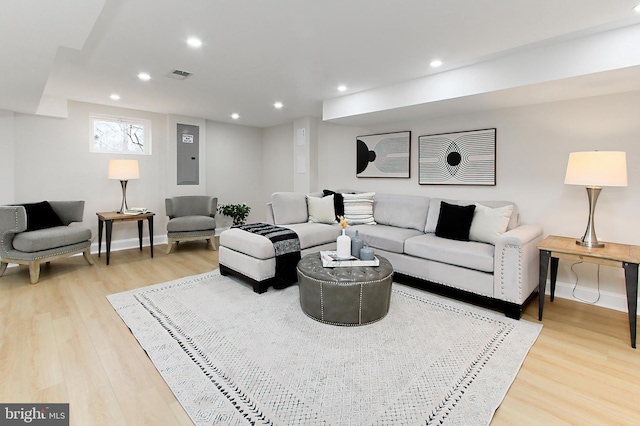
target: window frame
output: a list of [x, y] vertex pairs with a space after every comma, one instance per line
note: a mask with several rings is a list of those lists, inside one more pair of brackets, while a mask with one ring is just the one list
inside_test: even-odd
[[[120, 116], [116, 116], [101, 114], [90, 114], [90, 152], [93, 153], [114, 154], [121, 155], [152, 155], [152, 121], [147, 119]], [[143, 151], [135, 151], [123, 150], [119, 151], [113, 150], [107, 150], [97, 149], [95, 145], [95, 121], [111, 122], [114, 123], [122, 123], [134, 125], [143, 125], [144, 139]]]

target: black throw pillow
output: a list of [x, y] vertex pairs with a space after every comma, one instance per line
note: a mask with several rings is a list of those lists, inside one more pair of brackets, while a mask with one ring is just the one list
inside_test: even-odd
[[469, 233], [475, 209], [475, 205], [460, 206], [447, 203], [442, 201], [438, 221], [435, 232], [436, 236], [456, 240], [465, 241], [469, 241]]
[[46, 201], [36, 203], [22, 204], [26, 211], [27, 221], [27, 231], [31, 231], [49, 228], [57, 226], [62, 226], [64, 225], [49, 203]]
[[323, 196], [335, 195], [334, 196], [334, 206], [336, 215], [336, 219], [340, 216], [344, 216], [344, 200], [342, 194], [340, 193], [325, 189], [324, 191], [323, 189]]

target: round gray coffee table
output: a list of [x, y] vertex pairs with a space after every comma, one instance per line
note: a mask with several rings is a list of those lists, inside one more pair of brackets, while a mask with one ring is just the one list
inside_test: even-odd
[[379, 266], [360, 266], [327, 268], [323, 267], [319, 252], [304, 256], [298, 263], [297, 270], [301, 308], [307, 315], [316, 320], [327, 324], [349, 326], [355, 326], [369, 324], [381, 319], [388, 313], [390, 301], [393, 272], [393, 268], [388, 260], [381, 256], [377, 256], [380, 262]]

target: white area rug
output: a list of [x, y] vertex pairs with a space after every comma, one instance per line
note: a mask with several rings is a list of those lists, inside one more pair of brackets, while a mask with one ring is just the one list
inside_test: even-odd
[[489, 423], [516, 375], [528, 351], [540, 332], [541, 325], [507, 318], [501, 314], [470, 306], [394, 283], [389, 314], [379, 322], [361, 327], [342, 327], [323, 324], [308, 317], [301, 311], [297, 286], [255, 294], [248, 285], [223, 276], [217, 271], [109, 296], [111, 303], [138, 340], [196, 425], [244, 424], [302, 425], [433, 424], [485, 425]]

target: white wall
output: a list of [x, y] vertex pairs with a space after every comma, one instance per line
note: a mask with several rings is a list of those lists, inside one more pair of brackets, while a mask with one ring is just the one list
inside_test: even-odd
[[[263, 166], [263, 129], [214, 122], [196, 118], [167, 115], [85, 103], [69, 102], [69, 114], [67, 119], [14, 113], [0, 114], [0, 144], [3, 154], [0, 158], [0, 164], [7, 162], [7, 166], [0, 168], [0, 177], [7, 190], [3, 190], [0, 197], [7, 202], [31, 202], [43, 200], [85, 200], [84, 224], [92, 229], [96, 245], [98, 230], [96, 212], [117, 210], [121, 203], [121, 190], [119, 181], [107, 179], [108, 161], [124, 156], [89, 152], [91, 136], [89, 116], [93, 113], [151, 120], [153, 141], [152, 156], [125, 156], [139, 160], [140, 179], [128, 181], [127, 199], [129, 206], [144, 206], [156, 213], [154, 221], [154, 243], [165, 242], [166, 232], [165, 197], [175, 195], [208, 194], [218, 196], [220, 204], [246, 202], [254, 209], [248, 220], [263, 220], [265, 203], [262, 186]], [[176, 123], [200, 125], [200, 185], [176, 186]], [[137, 231], [135, 223], [121, 223], [113, 229], [113, 249], [137, 246]], [[221, 226], [227, 226], [225, 217], [220, 219]], [[145, 241], [147, 236], [145, 224]]]
[[318, 158], [317, 136], [318, 132], [319, 119], [314, 117], [304, 117], [295, 120], [293, 123], [293, 135], [291, 148], [293, 157], [293, 183], [294, 191], [308, 193], [312, 191], [317, 185], [318, 176], [317, 172]]
[[[44, 200], [85, 200], [84, 224], [91, 227], [97, 242], [97, 221], [96, 212], [118, 210], [121, 204], [122, 195], [119, 181], [107, 179], [108, 161], [113, 158], [134, 158], [139, 161], [140, 179], [128, 181], [127, 199], [129, 206], [144, 206], [157, 213], [155, 224], [156, 234], [164, 225], [164, 195], [161, 191], [165, 169], [166, 115], [69, 101], [69, 116], [65, 119], [22, 114], [15, 114], [15, 202], [34, 202]], [[116, 155], [90, 152], [91, 131], [89, 117], [93, 113], [146, 119], [152, 121], [153, 155], [147, 156]], [[129, 239], [134, 242], [137, 237], [136, 224], [124, 223], [114, 227], [113, 240]]]
[[331, 189], [355, 189], [370, 190], [375, 187], [377, 192], [387, 192], [402, 193], [415, 188], [402, 188], [404, 182], [392, 181], [387, 182], [388, 187], [385, 191], [381, 185], [386, 183], [381, 180], [369, 180], [359, 181], [355, 178], [356, 170], [356, 146], [355, 142], [357, 136], [372, 133], [367, 129], [343, 126], [329, 123], [321, 123], [318, 130], [318, 181], [316, 190]]
[[[218, 122], [206, 121], [207, 145], [206, 174], [207, 190], [208, 194], [218, 197], [218, 204], [237, 203], [246, 203], [252, 208], [248, 221], [264, 221], [262, 180], [263, 172], [263, 160], [262, 129]], [[221, 216], [217, 220], [218, 227], [226, 227], [232, 224], [229, 218]]]
[[[493, 200], [501, 199], [514, 201], [519, 206], [522, 222], [542, 224], [545, 234], [581, 237], [586, 227], [588, 214], [588, 203], [585, 188], [563, 184], [568, 154], [573, 151], [594, 150], [621, 150], [627, 152], [629, 186], [624, 188], [604, 188], [599, 199], [595, 217], [597, 234], [600, 240], [640, 245], [640, 226], [636, 220], [640, 205], [640, 121], [637, 116], [640, 106], [640, 92], [614, 95], [445, 117], [429, 120], [405, 122], [364, 129], [353, 128], [324, 123], [320, 130], [319, 189], [340, 187], [458, 199]], [[497, 127], [497, 185], [488, 187], [454, 186], [422, 186], [418, 184], [418, 135]], [[410, 179], [355, 178], [355, 139], [356, 135], [412, 130]], [[601, 267], [600, 287], [604, 292], [601, 302], [626, 311], [624, 276], [621, 268]], [[583, 297], [590, 299], [596, 295], [588, 290], [597, 288], [597, 266], [584, 264], [575, 267], [579, 277], [578, 295], [584, 288]], [[569, 268], [569, 262], [561, 262], [558, 280], [570, 286], [576, 281]], [[569, 290], [566, 286], [558, 292]]]
[[14, 177], [14, 113], [0, 110], [0, 200], [0, 204], [10, 204], [15, 202]]
[[[281, 125], [263, 129], [263, 170], [262, 183], [263, 189], [262, 206], [269, 202], [272, 193], [280, 191], [294, 191], [294, 156], [292, 147], [295, 142], [294, 137], [295, 130], [293, 123], [289, 123]], [[264, 220], [264, 216], [267, 212], [263, 206], [263, 213], [258, 220]]]

